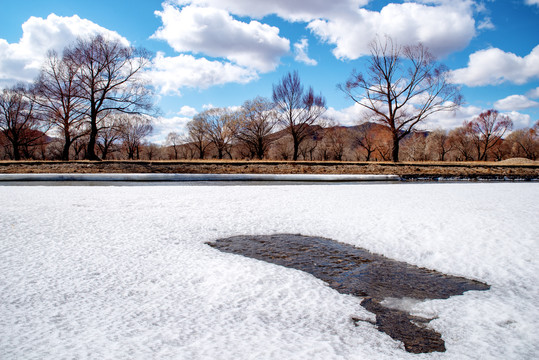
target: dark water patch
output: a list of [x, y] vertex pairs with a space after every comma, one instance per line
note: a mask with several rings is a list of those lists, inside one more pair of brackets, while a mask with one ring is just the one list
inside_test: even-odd
[[222, 251], [241, 255], [304, 271], [326, 282], [331, 287], [341, 293], [365, 298], [360, 305], [376, 315], [376, 327], [395, 339], [403, 342], [406, 350], [415, 353], [445, 351], [445, 346], [440, 334], [423, 326], [431, 320], [415, 317], [404, 311], [387, 308], [380, 303], [386, 298], [444, 299], [454, 295], [460, 295], [469, 290], [488, 290], [490, 285], [461, 277], [450, 276], [433, 270], [422, 268], [372, 253], [366, 250], [326, 238], [287, 234], [264, 236], [237, 236], [217, 240], [209, 245]]

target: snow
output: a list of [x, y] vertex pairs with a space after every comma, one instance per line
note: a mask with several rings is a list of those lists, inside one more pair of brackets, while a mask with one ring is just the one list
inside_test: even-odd
[[[501, 183], [415, 184], [214, 186], [0, 186], [0, 359], [13, 359], [379, 359], [536, 359], [539, 355], [539, 229], [539, 185], [535, 183]], [[218, 238], [244, 234], [271, 234], [275, 233], [299, 233], [347, 242], [399, 260], [451, 274], [484, 281], [493, 287], [488, 291], [473, 291], [444, 300], [386, 299], [388, 305], [412, 310], [412, 314], [435, 319], [429, 325], [442, 334], [447, 349], [446, 353], [406, 354], [404, 347], [366, 321], [354, 325], [352, 317], [373, 321], [374, 316], [360, 306], [360, 298], [339, 294], [314, 277], [300, 271], [217, 251], [204, 243]]]

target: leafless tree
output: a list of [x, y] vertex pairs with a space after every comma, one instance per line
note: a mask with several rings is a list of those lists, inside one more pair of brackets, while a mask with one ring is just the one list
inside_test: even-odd
[[495, 110], [487, 110], [472, 120], [464, 124], [469, 130], [475, 143], [478, 155], [478, 160], [482, 160], [486, 161], [488, 157], [488, 151], [497, 145], [507, 131], [512, 129], [513, 123], [511, 119], [508, 116], [500, 114]]
[[301, 83], [297, 70], [293, 73], [289, 73], [284, 76], [278, 84], [273, 86], [273, 94], [272, 98], [278, 112], [278, 120], [291, 136], [293, 143], [293, 159], [295, 162], [298, 158], [299, 145], [310, 135], [311, 127], [317, 123], [326, 110], [325, 98], [321, 95], [315, 95], [314, 90], [311, 88], [305, 91]]
[[354, 71], [346, 83], [339, 85], [340, 89], [355, 102], [368, 110], [374, 115], [374, 120], [388, 127], [392, 134], [392, 161], [399, 161], [399, 142], [406, 136], [419, 124], [435, 113], [442, 111], [453, 111], [461, 104], [462, 98], [457, 87], [449, 83], [446, 67], [437, 63], [431, 53], [423, 45], [407, 46], [402, 47], [394, 44], [390, 37], [386, 37], [384, 42], [378, 38], [370, 44], [371, 55], [368, 70], [363, 73]]
[[76, 80], [79, 87], [78, 95], [84, 102], [87, 109], [87, 115], [89, 122], [89, 140], [86, 154], [86, 158], [90, 160], [98, 160], [95, 150], [100, 123], [104, 117], [112, 111], [130, 114], [149, 113], [153, 108], [150, 90], [141, 76], [142, 71], [150, 62], [148, 52], [125, 45], [118, 40], [114, 40], [98, 35], [88, 40], [78, 39], [76, 43], [64, 51], [64, 60], [68, 62], [70, 67], [78, 68]]
[[324, 137], [324, 142], [326, 142], [328, 148], [331, 155], [334, 160], [341, 161], [343, 160], [344, 153], [349, 141], [349, 137], [348, 133], [346, 129], [339, 126], [332, 126], [326, 130]]
[[110, 154], [115, 152], [119, 150], [118, 142], [122, 137], [121, 125], [124, 120], [125, 114], [115, 114], [113, 113], [103, 118], [100, 124], [100, 128], [96, 142], [99, 149], [101, 153], [101, 159], [106, 159]]
[[365, 159], [367, 162], [371, 160], [371, 156], [375, 153], [377, 149], [378, 143], [376, 136], [376, 130], [372, 123], [366, 123], [359, 126], [352, 134], [354, 143], [366, 152]]
[[434, 160], [445, 161], [448, 153], [452, 151], [454, 147], [454, 143], [450, 139], [448, 131], [442, 129], [438, 129], [429, 134], [427, 141], [427, 152], [433, 155]]
[[196, 114], [191, 121], [187, 122], [188, 136], [188, 141], [197, 151], [200, 159], [204, 159], [207, 150], [210, 144], [211, 144], [207, 130], [204, 118], [200, 114]]
[[46, 129], [41, 128], [41, 122], [35, 109], [36, 105], [34, 96], [22, 85], [18, 85], [12, 88], [3, 90], [0, 94], [0, 130], [8, 141], [11, 147], [11, 155], [14, 160], [20, 160], [23, 150], [29, 147], [37, 144], [38, 140], [42, 138]]
[[56, 128], [61, 134], [64, 140], [63, 148], [61, 156], [62, 160], [69, 160], [70, 149], [73, 142], [78, 138], [84, 136], [85, 132], [84, 125], [84, 120], [86, 109], [84, 100], [80, 96], [80, 89], [77, 79], [78, 65], [73, 62], [66, 61], [59, 57], [55, 51], [50, 51], [42, 68], [40, 74], [35, 83], [36, 99], [40, 109], [43, 113], [43, 119], [48, 122], [52, 128]]
[[[511, 147], [511, 155], [515, 157], [523, 157], [527, 158], [531, 160], [536, 160], [539, 156], [539, 135], [534, 128], [527, 128], [513, 131], [512, 133], [508, 135], [506, 140], [510, 143]], [[539, 128], [539, 122], [537, 122], [536, 127]]]
[[299, 153], [303, 156], [303, 160], [307, 160], [311, 161], [315, 160], [316, 151], [318, 148], [320, 144], [320, 139], [316, 136], [312, 137], [307, 137], [302, 143], [300, 147]]
[[266, 154], [270, 145], [275, 140], [271, 135], [275, 128], [277, 123], [277, 118], [273, 103], [266, 99], [261, 97], [254, 98], [256, 99], [246, 101], [243, 105], [240, 113], [236, 136], [249, 150], [252, 157], [256, 156], [258, 159], [262, 160]]
[[231, 157], [230, 150], [232, 143], [236, 136], [239, 120], [238, 112], [225, 108], [211, 108], [196, 115], [202, 120], [210, 142], [214, 145], [217, 150], [219, 159], [223, 159], [224, 155], [227, 154]]
[[426, 148], [426, 138], [424, 134], [416, 132], [412, 132], [409, 136], [403, 139], [402, 149], [405, 160], [414, 161], [424, 161], [427, 159]]
[[477, 154], [473, 155], [476, 150], [473, 142], [472, 135], [470, 129], [464, 126], [461, 126], [450, 131], [449, 136], [450, 140], [449, 140], [453, 147], [457, 152], [456, 160], [461, 161], [470, 161], [476, 159]]
[[178, 133], [174, 132], [170, 132], [167, 136], [166, 144], [171, 147], [174, 153], [174, 159], [177, 160], [179, 159], [179, 154], [180, 148], [184, 143], [183, 139], [182, 138]]
[[140, 147], [144, 138], [150, 134], [153, 128], [150, 117], [139, 115], [131, 115], [123, 114], [120, 119], [118, 127], [120, 135], [127, 152], [128, 159], [133, 160], [135, 157], [140, 160]]

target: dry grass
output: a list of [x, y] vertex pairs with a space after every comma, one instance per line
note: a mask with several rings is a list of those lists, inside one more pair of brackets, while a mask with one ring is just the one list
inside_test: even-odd
[[240, 161], [192, 160], [170, 161], [102, 161], [98, 162], [82, 161], [24, 161], [18, 162], [0, 161], [0, 173], [212, 173], [225, 174], [230, 173], [269, 174], [396, 174], [409, 179], [420, 178], [454, 177], [461, 178], [484, 178], [539, 179], [539, 162], [526, 159], [509, 159], [501, 162], [401, 162], [397, 163], [387, 162], [338, 162], [300, 161], [296, 162], [286, 161]]

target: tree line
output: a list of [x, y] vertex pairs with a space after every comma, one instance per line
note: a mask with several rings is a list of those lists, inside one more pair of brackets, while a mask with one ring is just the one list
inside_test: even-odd
[[454, 130], [418, 131], [417, 127], [440, 112], [456, 110], [463, 102], [459, 89], [447, 80], [448, 71], [421, 45], [399, 47], [389, 38], [377, 38], [372, 44], [368, 67], [362, 72], [353, 71], [348, 80], [338, 86], [344, 94], [365, 111], [365, 118], [358, 120], [358, 126], [344, 127], [325, 116], [327, 108], [324, 96], [303, 85], [297, 71], [286, 74], [273, 86], [271, 99], [260, 97], [248, 100], [239, 108], [213, 108], [197, 113], [187, 125], [187, 133], [170, 132], [165, 145], [149, 144], [146, 139], [153, 129], [152, 121], [158, 112], [152, 101], [152, 90], [142, 73], [150, 60], [149, 52], [124, 45], [119, 41], [96, 36], [90, 39], [80, 39], [66, 48], [61, 56], [50, 51], [38, 77], [30, 86], [19, 85], [3, 90], [0, 96], [0, 159], [146, 159], [247, 159], [385, 161], [421, 160], [501, 160], [508, 157], [524, 157], [535, 160], [539, 154], [538, 123], [534, 127], [510, 132], [513, 124], [510, 118], [493, 110], [488, 110]]

